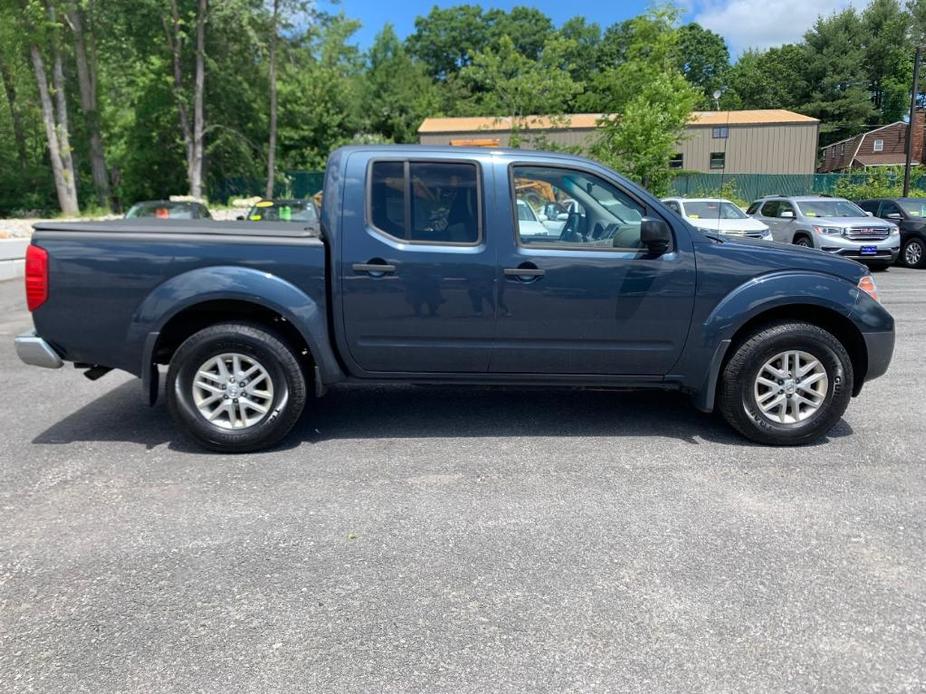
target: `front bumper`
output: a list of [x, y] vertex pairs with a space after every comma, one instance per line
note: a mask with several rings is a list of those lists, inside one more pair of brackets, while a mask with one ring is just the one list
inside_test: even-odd
[[[816, 238], [820, 248], [825, 251], [861, 262], [872, 262], [889, 263], [896, 260], [900, 247], [900, 238], [897, 234], [884, 239], [862, 240], [849, 239], [839, 236], [816, 234]], [[876, 253], [862, 254], [862, 247], [874, 248]]]
[[38, 336], [33, 330], [15, 338], [14, 342], [17, 354], [22, 361], [29, 365], [47, 368], [61, 368], [64, 363], [60, 356], [45, 340]]
[[895, 341], [895, 332], [891, 330], [882, 332], [864, 332], [863, 337], [866, 344], [868, 359], [868, 367], [865, 380], [869, 381], [883, 375], [887, 370], [892, 357]]

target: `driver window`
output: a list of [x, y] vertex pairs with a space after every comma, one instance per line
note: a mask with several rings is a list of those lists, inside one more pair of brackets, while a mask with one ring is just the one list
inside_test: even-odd
[[645, 208], [612, 184], [592, 174], [577, 170], [551, 167], [518, 166], [512, 168], [512, 184], [515, 204], [519, 210], [516, 219], [519, 244], [525, 246], [539, 246], [569, 249], [635, 250], [641, 249], [640, 230]]

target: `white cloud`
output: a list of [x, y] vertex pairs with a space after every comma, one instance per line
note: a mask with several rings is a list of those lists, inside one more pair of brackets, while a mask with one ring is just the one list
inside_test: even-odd
[[820, 15], [826, 16], [849, 6], [851, 0], [719, 0], [700, 5], [692, 14], [694, 21], [724, 37], [734, 57], [749, 48], [763, 49], [787, 43], [798, 42]]

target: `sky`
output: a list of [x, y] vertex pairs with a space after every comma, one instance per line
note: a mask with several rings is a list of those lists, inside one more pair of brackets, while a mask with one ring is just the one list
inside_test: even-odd
[[[849, 0], [678, 0], [678, 4], [685, 9], [684, 21], [695, 21], [724, 37], [733, 57], [750, 48], [765, 48], [799, 40], [820, 14], [827, 15], [849, 6]], [[359, 45], [365, 49], [385, 23], [391, 22], [403, 38], [414, 31], [414, 17], [427, 14], [435, 4], [445, 7], [466, 2], [488, 8], [509, 9], [516, 5], [526, 5], [539, 9], [552, 18], [557, 27], [576, 13], [585, 16], [587, 20], [597, 22], [602, 28], [644, 12], [651, 3], [646, 0], [589, 0], [574, 4], [560, 0], [523, 0], [519, 1], [477, 0], [445, 1], [423, 0], [342, 0], [336, 5], [321, 4], [324, 9], [334, 12], [343, 11], [348, 17], [360, 20], [364, 24], [356, 36]], [[867, 4], [862, 0], [855, 5]]]

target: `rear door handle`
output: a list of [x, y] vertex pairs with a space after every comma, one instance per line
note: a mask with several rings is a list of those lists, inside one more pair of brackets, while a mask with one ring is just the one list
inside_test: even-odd
[[518, 267], [520, 268], [504, 268], [504, 275], [509, 276], [528, 278], [535, 278], [543, 276], [545, 273], [544, 269], [536, 268]]
[[381, 263], [356, 263], [352, 265], [353, 271], [359, 273], [367, 273], [374, 277], [380, 277], [386, 274], [390, 274], [396, 272], [396, 266], [391, 264]]

